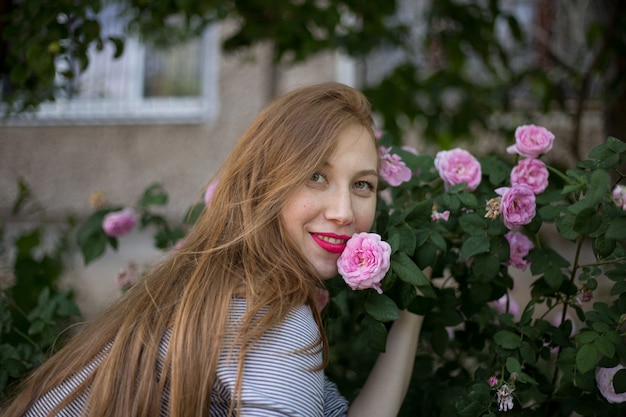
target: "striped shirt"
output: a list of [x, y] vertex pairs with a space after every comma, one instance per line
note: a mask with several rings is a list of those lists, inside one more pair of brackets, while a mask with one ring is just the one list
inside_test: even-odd
[[[241, 416], [246, 417], [298, 416], [307, 417], [325, 417], [346, 416], [349, 403], [339, 392], [336, 386], [326, 378], [322, 370], [316, 371], [322, 365], [322, 352], [311, 352], [310, 347], [318, 340], [319, 331], [309, 306], [299, 306], [291, 311], [283, 322], [267, 331], [246, 356], [243, 374]], [[221, 354], [211, 398], [210, 416], [220, 417], [227, 416], [237, 377], [237, 360], [228, 358], [226, 348]], [[112, 344], [108, 344], [92, 362], [80, 372], [72, 376], [37, 400], [25, 416], [31, 417], [47, 415], [57, 404], [77, 387], [79, 383], [98, 367], [106, 357]], [[57, 414], [61, 417], [79, 417], [88, 405], [88, 394], [84, 393]], [[246, 309], [245, 299], [237, 298], [231, 304], [228, 326], [235, 326]], [[161, 366], [167, 350], [171, 334], [169, 330], [163, 337], [159, 349]], [[161, 416], [168, 416], [169, 391], [166, 387], [162, 401]], [[225, 346], [229, 345], [230, 340], [226, 339]]]

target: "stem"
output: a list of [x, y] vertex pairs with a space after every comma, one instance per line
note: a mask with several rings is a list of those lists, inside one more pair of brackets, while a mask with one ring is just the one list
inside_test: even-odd
[[41, 348], [34, 340], [17, 328], [13, 326], [12, 325], [12, 330], [23, 338], [28, 342], [31, 344], [39, 351], [41, 350]]
[[557, 169], [549, 165], [546, 165], [546, 168], [550, 171], [554, 173], [562, 179], [567, 183], [571, 183], [571, 179], [563, 173]]
[[[576, 273], [580, 266], [579, 264], [579, 260], [583, 242], [584, 242], [584, 236], [579, 236], [575, 254], [573, 267], [570, 276], [570, 282], [573, 283], [576, 276]], [[567, 302], [563, 302], [563, 310], [561, 316], [561, 324], [565, 320], [568, 304]], [[556, 384], [558, 373], [558, 367], [555, 366], [552, 381], [552, 385]], [[557, 358], [560, 356], [561, 348], [560, 345], [557, 352]]]
[[623, 258], [618, 258], [614, 259], [599, 261], [592, 263], [586, 264], [582, 264], [578, 265], [579, 268], [583, 268], [595, 266], [608, 265], [624, 261], [626, 258], [622, 257]]

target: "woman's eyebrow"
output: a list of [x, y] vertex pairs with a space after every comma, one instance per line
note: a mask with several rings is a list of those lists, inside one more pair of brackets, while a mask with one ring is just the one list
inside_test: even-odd
[[357, 175], [368, 175], [377, 176], [379, 175], [377, 170], [373, 169], [366, 169], [358, 172]]

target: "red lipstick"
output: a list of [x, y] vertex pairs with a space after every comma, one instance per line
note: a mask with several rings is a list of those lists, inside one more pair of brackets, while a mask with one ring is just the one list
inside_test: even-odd
[[323, 249], [331, 253], [341, 253], [345, 249], [347, 240], [351, 237], [344, 235], [338, 235], [331, 233], [311, 233], [313, 240]]

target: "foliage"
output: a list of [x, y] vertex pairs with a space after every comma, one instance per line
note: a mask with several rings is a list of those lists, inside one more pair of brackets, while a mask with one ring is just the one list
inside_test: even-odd
[[6, 103], [8, 112], [20, 112], [34, 110], [43, 102], [53, 100], [61, 94], [71, 97], [77, 76], [85, 70], [89, 64], [88, 50], [92, 45], [98, 50], [103, 50], [105, 42], [112, 42], [116, 49], [116, 56], [123, 54], [123, 40], [115, 37], [103, 37], [100, 24], [96, 16], [102, 5], [100, 0], [85, 0], [80, 2], [57, 1], [53, 2], [21, 1], [9, 1], [3, 3], [3, 15], [0, 19], [0, 75], [2, 75], [2, 101]]
[[[8, 282], [0, 281], [0, 402], [9, 396], [13, 386], [32, 370], [36, 368], [49, 354], [61, 346], [66, 334], [62, 332], [80, 313], [73, 299], [72, 291], [61, 289], [57, 283], [67, 264], [66, 258], [72, 247], [68, 239], [71, 234], [71, 228], [59, 233], [52, 244], [45, 242], [48, 234], [41, 224], [32, 228], [20, 231], [18, 235], [10, 238], [4, 227], [0, 228], [0, 259], [3, 269], [7, 268]], [[36, 206], [36, 202], [25, 183], [20, 181], [20, 192], [14, 206], [13, 215], [28, 206]]]

